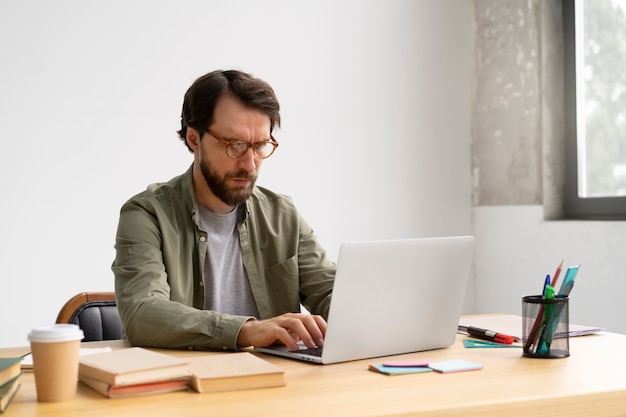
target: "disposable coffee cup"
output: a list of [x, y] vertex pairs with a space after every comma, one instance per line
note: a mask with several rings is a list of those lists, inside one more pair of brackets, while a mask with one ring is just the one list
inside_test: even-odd
[[33, 361], [33, 365], [37, 395], [37, 401], [42, 402], [59, 402], [73, 399], [76, 395], [78, 379], [79, 351], [84, 332], [75, 324], [56, 324], [51, 326], [33, 328], [28, 336], [30, 342]]

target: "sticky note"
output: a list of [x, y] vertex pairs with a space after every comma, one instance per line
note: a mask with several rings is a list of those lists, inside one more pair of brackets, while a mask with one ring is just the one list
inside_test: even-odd
[[429, 367], [438, 372], [445, 373], [458, 372], [475, 370], [479, 370], [483, 368], [483, 365], [476, 363], [460, 359], [445, 361], [437, 362], [433, 362], [429, 364]]
[[406, 359], [401, 359], [397, 360], [390, 360], [383, 362], [383, 366], [394, 367], [428, 367], [430, 360]]
[[419, 373], [430, 372], [433, 370], [428, 367], [408, 367], [386, 366], [382, 365], [370, 364], [368, 368], [369, 370], [387, 375], [397, 375]]

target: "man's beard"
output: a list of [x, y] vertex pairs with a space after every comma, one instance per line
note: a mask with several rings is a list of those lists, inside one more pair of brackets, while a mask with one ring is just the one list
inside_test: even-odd
[[[248, 173], [244, 170], [234, 173], [228, 173], [221, 177], [212, 171], [210, 165], [204, 160], [200, 160], [200, 168], [207, 185], [214, 195], [226, 204], [233, 207], [243, 203], [250, 197], [256, 180], [256, 176]], [[245, 187], [229, 188], [227, 181], [232, 178], [245, 179], [250, 181], [249, 185]]]

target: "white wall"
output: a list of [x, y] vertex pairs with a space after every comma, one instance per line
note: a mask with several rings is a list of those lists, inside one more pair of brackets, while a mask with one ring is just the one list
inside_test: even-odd
[[0, 222], [0, 328], [0, 346], [24, 345], [29, 327], [53, 321], [64, 301], [77, 292], [114, 289], [110, 268], [118, 211], [121, 203], [151, 182], [167, 180], [185, 170], [192, 159], [176, 136], [183, 94], [196, 77], [216, 68], [240, 68], [272, 83], [282, 104], [283, 128], [275, 134], [280, 142], [279, 152], [264, 164], [259, 184], [293, 196], [333, 258], [343, 240], [463, 234], [471, 233], [470, 174], [470, 90], [472, 34], [471, 1], [360, 0], [120, 1], [0, 1], [0, 188], [3, 192]]

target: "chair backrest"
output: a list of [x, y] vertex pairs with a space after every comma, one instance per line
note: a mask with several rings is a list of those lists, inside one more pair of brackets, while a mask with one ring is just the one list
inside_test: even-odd
[[60, 311], [56, 319], [56, 323], [66, 323], [77, 324], [83, 331], [85, 335], [83, 341], [94, 341], [122, 339], [124, 336], [123, 328], [116, 304], [115, 296], [115, 292], [84, 292], [76, 295], [67, 301]]

